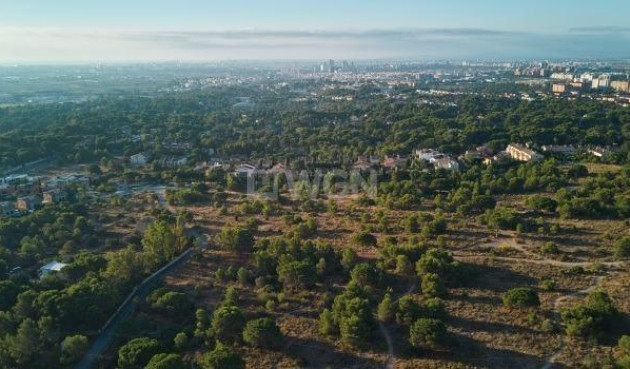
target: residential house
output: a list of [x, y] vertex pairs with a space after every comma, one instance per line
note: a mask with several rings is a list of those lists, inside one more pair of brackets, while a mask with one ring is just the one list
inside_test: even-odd
[[239, 177], [246, 177], [251, 176], [256, 174], [257, 170], [258, 169], [254, 166], [249, 164], [241, 164], [236, 167], [234, 171], [234, 174]]
[[43, 266], [39, 269], [39, 274], [41, 279], [42, 278], [51, 274], [52, 273], [60, 272], [63, 268], [67, 266], [67, 264], [55, 261], [53, 261]]
[[156, 164], [164, 168], [180, 168], [186, 165], [187, 161], [187, 157], [182, 157], [168, 156], [170, 157], [165, 157], [158, 160]]
[[139, 154], [132, 155], [129, 160], [131, 165], [137, 167], [146, 165], [150, 159], [150, 155], [145, 153], [137, 153]]
[[192, 142], [182, 141], [180, 142], [167, 140], [162, 143], [162, 145], [165, 149], [176, 152], [183, 152], [192, 150], [193, 146]]
[[630, 82], [628, 81], [612, 81], [611, 84], [611, 88], [619, 92], [627, 93], [630, 92]]
[[42, 203], [42, 198], [38, 195], [28, 195], [30, 196], [21, 197], [17, 199], [16, 205], [17, 209], [24, 211], [29, 211], [34, 210], [39, 207]]
[[415, 153], [416, 158], [423, 160], [429, 161], [431, 162], [436, 156], [445, 155], [440, 152], [436, 150], [432, 149], [419, 149], [421, 150], [416, 150]]
[[436, 169], [459, 170], [459, 163], [454, 159], [448, 155], [433, 149], [424, 149], [415, 151], [416, 157], [420, 160], [424, 160], [434, 165], [435, 170]]
[[543, 157], [542, 155], [534, 151], [523, 145], [519, 144], [509, 144], [505, 150], [510, 157], [514, 160], [521, 161], [534, 161], [542, 159]]
[[55, 189], [53, 190], [47, 191], [43, 193], [43, 203], [46, 204], [51, 204], [58, 203], [58, 202], [66, 200], [68, 194], [64, 191], [59, 189]]
[[277, 164], [276, 164], [272, 167], [266, 171], [268, 175], [269, 174], [275, 175], [278, 174], [283, 174], [287, 172], [287, 169], [285, 165], [280, 163], [279, 163]]
[[509, 155], [504, 151], [502, 151], [491, 157], [487, 157], [483, 159], [483, 164], [487, 165], [494, 164], [502, 164], [507, 163], [510, 159]]
[[540, 147], [542, 151], [547, 153], [568, 155], [572, 154], [576, 151], [575, 147], [572, 145], [544, 145]]
[[610, 150], [600, 147], [590, 147], [592, 148], [588, 148], [588, 153], [592, 154], [592, 155], [600, 158], [610, 153]]
[[454, 159], [448, 156], [443, 156], [435, 159], [434, 164], [435, 169], [455, 170], [459, 170], [459, 163]]
[[364, 156], [359, 156], [355, 162], [352, 166], [352, 170], [356, 171], [363, 172], [369, 171], [372, 167], [372, 166], [368, 158]]
[[407, 165], [407, 161], [408, 161], [406, 157], [402, 157], [398, 155], [394, 157], [386, 157], [381, 164], [382, 167], [387, 170], [398, 170], [405, 169]]
[[0, 202], [0, 215], [4, 216], [8, 216], [12, 214], [14, 210], [14, 203], [7, 201], [5, 202]]

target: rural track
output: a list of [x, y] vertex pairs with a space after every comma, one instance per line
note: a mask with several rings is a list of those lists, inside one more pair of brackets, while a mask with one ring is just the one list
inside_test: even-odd
[[[531, 259], [512, 257], [507, 257], [493, 256], [493, 260], [508, 261], [513, 261], [522, 262], [540, 265], [547, 265], [559, 267], [586, 267], [598, 265], [609, 267], [620, 267], [626, 265], [626, 262], [617, 261], [605, 262], [599, 262], [595, 261], [591, 262], [569, 262], [546, 258], [542, 259]], [[475, 255], [466, 256], [458, 255], [454, 255], [454, 258], [460, 260], [483, 259], [487, 259], [489, 256]]]
[[[588, 288], [565, 295], [558, 297], [554, 302], [553, 312], [554, 318], [559, 325], [560, 319], [560, 311], [561, 303], [566, 300], [574, 297], [578, 297], [586, 295], [596, 290], [601, 284], [606, 276], [598, 276], [594, 278], [594, 282]], [[566, 345], [565, 342], [565, 338], [563, 338], [561, 346], [556, 351], [547, 361], [540, 369], [552, 369], [555, 364], [562, 353]]]
[[[379, 321], [379, 328], [381, 332], [385, 339], [388, 349], [388, 356], [385, 365], [385, 369], [394, 369], [395, 352], [393, 342], [393, 340], [389, 331], [383, 322]], [[400, 296], [395, 300], [391, 302], [395, 303], [403, 297], [408, 295], [414, 291], [417, 281], [414, 281], [403, 295]]]

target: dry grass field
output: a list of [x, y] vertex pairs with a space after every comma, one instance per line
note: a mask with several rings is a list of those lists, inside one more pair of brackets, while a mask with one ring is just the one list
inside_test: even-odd
[[[609, 293], [625, 319], [619, 323], [619, 328], [626, 326], [625, 318], [630, 314], [630, 275], [625, 264], [614, 261], [609, 251], [611, 238], [629, 233], [622, 221], [573, 221], [551, 218], [562, 230], [557, 234], [521, 234], [514, 232], [489, 230], [472, 219], [446, 214], [449, 226], [444, 242], [457, 260], [475, 273], [459, 287], [450, 289], [445, 301], [448, 313], [446, 320], [451, 343], [448, 349], [423, 352], [413, 349], [408, 341], [407, 327], [390, 324], [384, 328], [391, 334], [393, 355], [389, 356], [387, 342], [382, 330], [375, 328], [369, 344], [350, 347], [335, 339], [318, 333], [318, 316], [326, 305], [325, 290], [341, 291], [343, 285], [317, 286], [311, 290], [277, 296], [278, 303], [271, 309], [264, 304], [264, 295], [256, 286], [218, 281], [214, 273], [219, 268], [247, 266], [250, 260], [214, 248], [213, 239], [224, 226], [245, 225], [251, 217], [256, 219], [255, 238], [287, 235], [293, 228], [279, 216], [247, 215], [238, 211], [244, 197], [231, 194], [223, 211], [211, 206], [194, 206], [184, 209], [192, 215], [194, 225], [210, 238], [210, 247], [164, 280], [164, 287], [185, 292], [194, 299], [195, 306], [211, 312], [228, 286], [236, 286], [240, 297], [239, 305], [246, 316], [254, 317], [264, 313], [274, 317], [284, 336], [280, 348], [273, 350], [239, 346], [235, 349], [245, 360], [248, 368], [467, 368], [579, 368], [592, 357], [607, 355], [613, 352], [617, 337], [599, 343], [567, 338], [556, 314], [559, 308], [580, 302], [585, 297], [582, 292], [599, 288]], [[405, 239], [420, 236], [407, 233], [400, 225], [402, 218], [415, 212], [358, 206], [353, 199], [339, 199], [337, 213], [297, 211], [286, 204], [282, 210], [303, 218], [314, 217], [318, 226], [316, 234], [310, 238], [328, 242], [338, 249], [353, 247], [363, 259], [378, 259], [380, 246], [389, 238]], [[539, 293], [541, 304], [539, 308], [516, 309], [503, 306], [501, 295], [513, 287], [532, 287]], [[383, 212], [387, 222], [387, 232], [375, 232], [379, 247], [356, 247], [350, 237], [367, 222], [374, 223], [377, 210]], [[397, 298], [408, 293], [419, 302], [423, 300], [417, 280], [400, 280], [391, 286]], [[524, 196], [513, 196], [499, 199], [502, 205], [519, 209], [523, 207]], [[550, 240], [558, 245], [559, 253], [551, 255], [540, 250]], [[185, 352], [188, 359], [198, 357], [203, 351], [198, 347]], [[543, 288], [543, 281], [553, 281], [554, 288]], [[426, 245], [436, 245], [437, 239], [423, 239]], [[424, 213], [432, 213], [428, 206]], [[555, 363], [548, 363], [553, 356]]]

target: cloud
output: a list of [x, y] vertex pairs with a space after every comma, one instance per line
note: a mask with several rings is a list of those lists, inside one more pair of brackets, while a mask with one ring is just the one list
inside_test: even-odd
[[0, 61], [136, 61], [246, 59], [326, 59], [330, 57], [355, 59], [398, 58], [479, 58], [488, 59], [606, 57], [629, 56], [626, 45], [625, 28], [604, 28], [575, 28], [564, 34], [542, 34], [470, 28], [432, 29], [427, 28], [409, 29], [337, 30], [261, 30], [257, 29], [235, 30], [132, 30], [45, 28], [0, 28]]
[[630, 33], [630, 27], [576, 27], [570, 29], [569, 32], [572, 33], [595, 34], [617, 34]]

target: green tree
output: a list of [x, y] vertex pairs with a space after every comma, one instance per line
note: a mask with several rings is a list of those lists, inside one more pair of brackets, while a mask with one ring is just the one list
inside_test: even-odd
[[240, 267], [237, 272], [237, 277], [238, 281], [241, 286], [246, 286], [249, 282], [251, 278], [251, 274], [248, 269], [244, 268], [245, 267]]
[[65, 365], [72, 364], [78, 362], [83, 356], [86, 353], [89, 346], [87, 337], [80, 335], [75, 335], [73, 336], [69, 336], [64, 339], [61, 345], [62, 354], [61, 355], [61, 362]]
[[254, 238], [249, 230], [245, 228], [237, 227], [229, 228], [231, 227], [223, 228], [218, 237], [219, 244], [225, 249], [236, 252], [251, 252], [253, 248], [254, 242]]
[[416, 270], [419, 276], [422, 276], [428, 273], [432, 273], [446, 279], [450, 278], [454, 278], [459, 265], [453, 258], [449, 252], [443, 249], [430, 249], [420, 258], [416, 264]]
[[430, 298], [424, 301], [423, 311], [423, 315], [429, 318], [440, 319], [445, 319], [447, 316], [446, 306], [443, 300], [439, 298], [435, 297], [434, 298]]
[[214, 350], [203, 354], [199, 361], [201, 368], [206, 369], [243, 369], [246, 365], [240, 356], [229, 349], [220, 342], [217, 342]]
[[21, 367], [26, 367], [38, 356], [41, 351], [40, 333], [36, 324], [32, 319], [27, 318], [20, 323], [16, 335], [7, 337], [6, 348], [11, 358]]
[[536, 307], [540, 305], [540, 301], [538, 295], [535, 291], [530, 288], [513, 288], [504, 293], [502, 297], [503, 304], [508, 307]]
[[276, 347], [280, 342], [282, 338], [282, 335], [279, 328], [273, 320], [269, 318], [260, 318], [254, 320], [248, 321], [243, 331], [243, 340], [250, 345], [257, 347]]
[[195, 315], [196, 318], [194, 336], [197, 337], [202, 337], [206, 336], [207, 332], [210, 327], [210, 319], [207, 312], [202, 309], [197, 309]]
[[622, 259], [630, 257], [630, 237], [622, 237], [622, 238], [616, 241], [614, 245], [614, 254], [616, 258]]
[[336, 326], [332, 312], [328, 309], [324, 309], [324, 311], [320, 314], [319, 319], [319, 333], [326, 335], [331, 335], [336, 333]]
[[377, 244], [377, 240], [375, 236], [368, 232], [357, 232], [351, 236], [351, 241], [355, 244], [362, 247], [375, 247]]
[[244, 323], [242, 314], [239, 308], [235, 306], [223, 306], [213, 312], [212, 323], [212, 328], [215, 336], [219, 341], [229, 343], [237, 341], [242, 333]]
[[446, 295], [446, 288], [441, 278], [437, 274], [433, 273], [428, 273], [422, 276], [421, 287], [422, 292], [425, 296], [434, 297], [440, 297]]
[[419, 317], [420, 313], [420, 307], [411, 295], [406, 295], [398, 300], [397, 306], [396, 317], [396, 321], [401, 324], [409, 324]]
[[153, 265], [160, 265], [173, 258], [177, 254], [176, 243], [176, 236], [173, 232], [170, 225], [164, 221], [160, 220], [151, 224], [147, 229], [142, 240], [143, 249], [147, 254]]
[[357, 315], [349, 315], [341, 319], [339, 326], [340, 333], [342, 341], [349, 344], [355, 344], [359, 342], [364, 341], [369, 337], [369, 328], [365, 321], [361, 317]]
[[179, 332], [174, 338], [173, 342], [176, 349], [181, 350], [185, 348], [188, 344], [188, 337], [186, 333], [184, 332]]
[[307, 261], [289, 261], [287, 262], [282, 262], [278, 267], [278, 279], [283, 285], [286, 290], [295, 291], [312, 286], [315, 281], [315, 277], [316, 273], [312, 265]]
[[409, 340], [413, 347], [427, 349], [434, 348], [445, 344], [447, 337], [447, 331], [446, 327], [442, 321], [435, 319], [423, 318], [415, 321], [410, 328]]
[[316, 265], [316, 272], [318, 276], [322, 277], [326, 275], [327, 275], [328, 271], [328, 263], [327, 263], [325, 258], [323, 257], [321, 257], [318, 261]]
[[378, 276], [375, 268], [371, 265], [367, 263], [359, 263], [352, 269], [351, 274], [351, 280], [355, 281], [361, 286], [373, 286], [377, 284], [378, 280]]
[[386, 322], [390, 322], [394, 319], [396, 311], [396, 307], [391, 298], [391, 296], [388, 292], [383, 298], [379, 304], [377, 308], [377, 316], [379, 321]]
[[133, 369], [138, 367], [142, 367], [148, 363], [151, 358], [159, 352], [161, 348], [159, 343], [157, 340], [144, 337], [140, 338], [136, 338], [131, 340], [121, 347], [118, 352], [118, 367], [121, 369]]
[[407, 255], [397, 255], [396, 258], [396, 268], [395, 270], [397, 274], [404, 276], [408, 276], [412, 275], [413, 271], [413, 266]]
[[356, 264], [358, 259], [358, 257], [355, 251], [349, 248], [345, 248], [342, 253], [341, 264], [344, 269], [348, 271], [352, 269]]
[[186, 366], [183, 361], [180, 355], [172, 353], [161, 353], [153, 356], [148, 363], [143, 369], [186, 369]]

